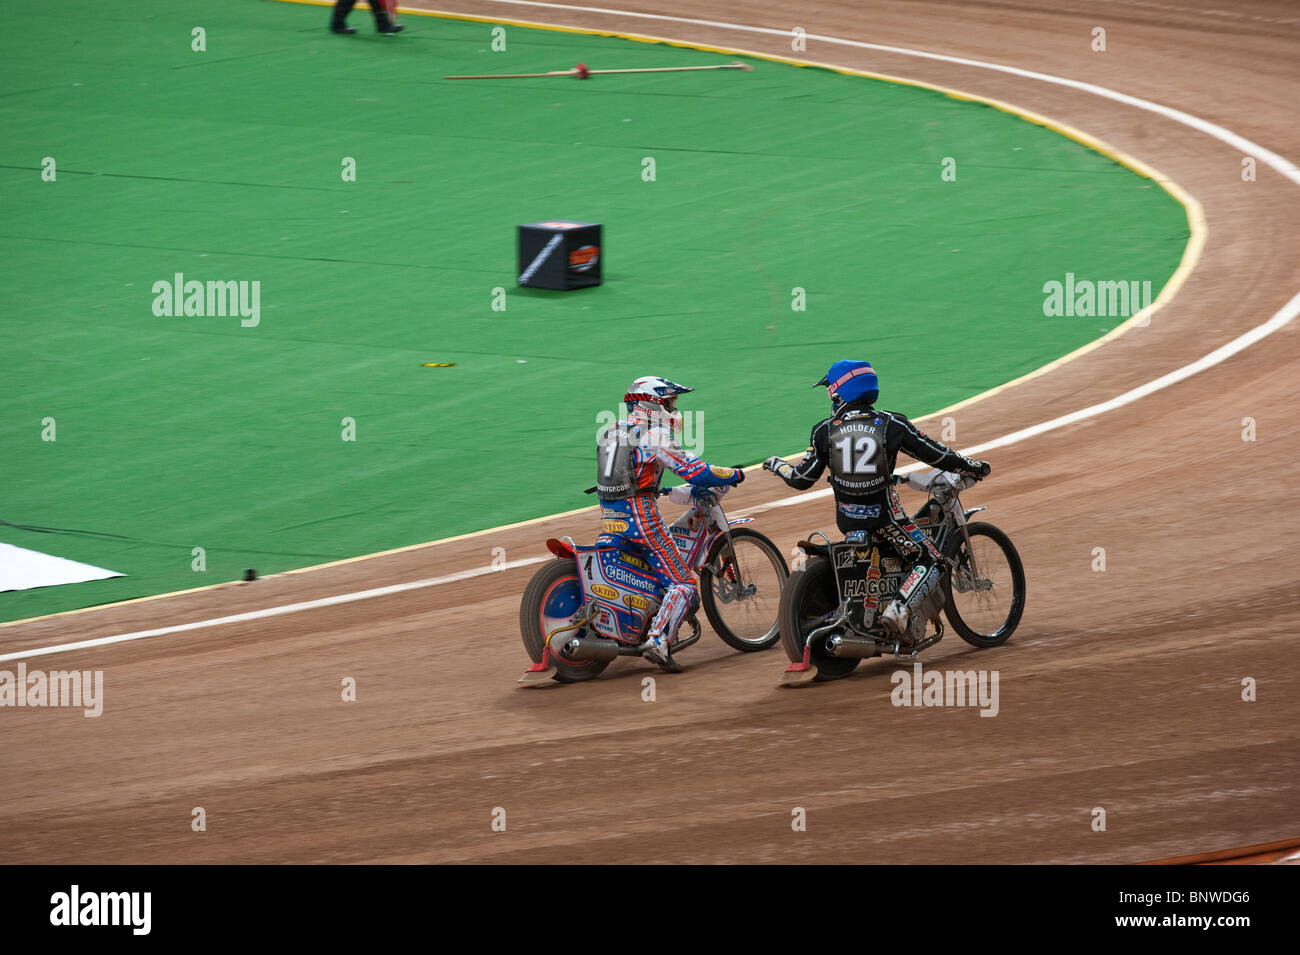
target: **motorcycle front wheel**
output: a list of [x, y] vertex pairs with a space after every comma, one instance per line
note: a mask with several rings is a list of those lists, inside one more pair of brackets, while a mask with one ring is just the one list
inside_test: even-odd
[[700, 574], [701, 603], [712, 628], [725, 643], [739, 651], [750, 652], [765, 650], [775, 645], [781, 637], [778, 613], [783, 586], [789, 574], [785, 560], [776, 545], [761, 533], [745, 528], [730, 531], [731, 547], [725, 535], [719, 535], [711, 546]]
[[973, 646], [987, 648], [1004, 644], [1017, 628], [1024, 610], [1027, 586], [1022, 562], [1008, 535], [995, 526], [987, 523], [972, 523], [967, 526], [970, 548], [960, 534], [955, 535], [956, 546], [952, 555], [957, 565], [944, 580], [945, 615], [961, 637]]

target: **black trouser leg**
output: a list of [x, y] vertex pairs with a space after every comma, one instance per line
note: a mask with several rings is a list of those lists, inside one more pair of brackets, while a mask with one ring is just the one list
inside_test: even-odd
[[371, 10], [375, 21], [377, 32], [385, 32], [393, 25], [388, 15], [384, 0], [369, 0]]
[[357, 0], [336, 0], [333, 10], [331, 22], [331, 28], [336, 31], [340, 30], [346, 26], [346, 18], [354, 7]]

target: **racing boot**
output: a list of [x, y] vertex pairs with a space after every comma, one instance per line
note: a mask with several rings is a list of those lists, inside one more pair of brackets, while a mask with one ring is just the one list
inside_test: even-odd
[[919, 563], [908, 576], [897, 595], [880, 615], [879, 621], [884, 631], [905, 645], [918, 644], [923, 640], [928, 622], [939, 614], [943, 601], [943, 592], [940, 586], [942, 568], [937, 565], [928, 567]]
[[682, 668], [671, 656], [671, 635], [675, 634], [685, 616], [693, 607], [695, 602], [693, 589], [681, 584], [675, 584], [667, 589], [660, 607], [649, 629], [646, 640], [642, 645], [642, 656], [656, 663], [667, 672], [681, 672]]
[[667, 638], [661, 635], [651, 634], [641, 648], [643, 658], [655, 663], [667, 672], [676, 673], [682, 672], [683, 668], [671, 655], [670, 643]]
[[895, 639], [902, 640], [906, 638], [911, 612], [905, 603], [895, 598], [879, 616], [878, 621], [887, 634]]

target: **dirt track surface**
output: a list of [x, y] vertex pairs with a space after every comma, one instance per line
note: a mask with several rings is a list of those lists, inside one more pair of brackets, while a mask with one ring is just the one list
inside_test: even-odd
[[[1000, 649], [977, 652], [952, 635], [922, 656], [926, 667], [999, 670], [1000, 715], [988, 720], [973, 709], [897, 709], [890, 705], [892, 661], [868, 661], [844, 682], [778, 691], [783, 654], [737, 655], [707, 633], [678, 677], [622, 660], [592, 684], [522, 691], [512, 684], [527, 663], [517, 633], [518, 599], [533, 567], [341, 606], [26, 661], [34, 669], [104, 668], [107, 708], [98, 720], [68, 709], [3, 711], [5, 771], [0, 778], [0, 858], [10, 862], [1125, 862], [1287, 839], [1300, 833], [1300, 677], [1294, 662], [1300, 622], [1294, 468], [1300, 437], [1294, 403], [1300, 366], [1298, 322], [1220, 366], [1106, 415], [989, 454], [995, 477], [966, 496], [1015, 539], [1030, 574], [1029, 608], [1016, 638]], [[1199, 2], [804, 4], [795, 15], [787, 4], [725, 0], [622, 3], [599, 4], [826, 34], [981, 59], [1097, 83], [1217, 122], [1293, 160], [1299, 155], [1300, 17], [1291, 3], [1241, 3], [1216, 14]], [[958, 445], [967, 446], [1110, 397], [1195, 359], [1268, 318], [1300, 288], [1300, 190], [1259, 163], [1257, 183], [1241, 182], [1241, 154], [1191, 128], [1087, 94], [968, 67], [809, 42], [806, 58], [910, 77], [1016, 103], [1094, 134], [1168, 174], [1203, 203], [1210, 231], [1203, 258], [1176, 300], [1151, 323], [1058, 370], [957, 413]], [[404, 554], [0, 630], [0, 652], [165, 626], [486, 566], [497, 546], [514, 559], [542, 554], [546, 535], [592, 536], [593, 517], [582, 515]], [[616, 29], [791, 55], [789, 40], [672, 23], [449, 0], [457, 12]], [[825, 500], [760, 513], [758, 527], [788, 550], [809, 530], [831, 524]], [[728, 503], [732, 512], [789, 494], [758, 472]], [[1107, 28], [1109, 53], [1089, 52], [1091, 27]], [[641, 678], [657, 676], [657, 702], [641, 702]], [[1258, 680], [1258, 702], [1241, 702], [1242, 678]], [[409, 17], [410, 31], [437, 32], [438, 20]], [[340, 702], [343, 678], [356, 678], [358, 701]], [[191, 809], [206, 809], [207, 832], [191, 832]], [[807, 832], [791, 831], [792, 808], [807, 810]], [[508, 831], [491, 831], [493, 808], [506, 808]], [[1258, 440], [1242, 441], [1243, 417], [1256, 419]], [[1106, 832], [1091, 830], [1093, 808], [1107, 810]], [[1107, 571], [1091, 570], [1095, 547], [1106, 548]]]

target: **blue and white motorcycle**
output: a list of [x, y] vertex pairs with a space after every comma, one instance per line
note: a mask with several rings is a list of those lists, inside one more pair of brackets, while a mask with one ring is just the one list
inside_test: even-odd
[[[580, 545], [566, 537], [546, 541], [555, 559], [541, 566], [524, 592], [520, 609], [520, 630], [524, 645], [534, 664], [519, 680], [522, 685], [592, 680], [619, 656], [640, 656], [647, 630], [661, 603], [663, 591], [635, 542], [620, 537], [617, 546]], [[690, 508], [667, 528], [684, 561], [699, 577], [701, 603], [711, 627], [726, 644], [742, 652], [766, 650], [781, 640], [778, 615], [781, 590], [790, 573], [779, 549], [766, 536], [746, 526], [753, 518], [728, 519], [719, 502], [725, 488], [691, 492], [680, 488], [660, 490], [660, 494], [689, 494]], [[701, 638], [701, 626], [694, 612], [686, 619], [672, 649], [674, 656]], [[607, 532], [617, 534], [618, 528], [606, 527]]]

